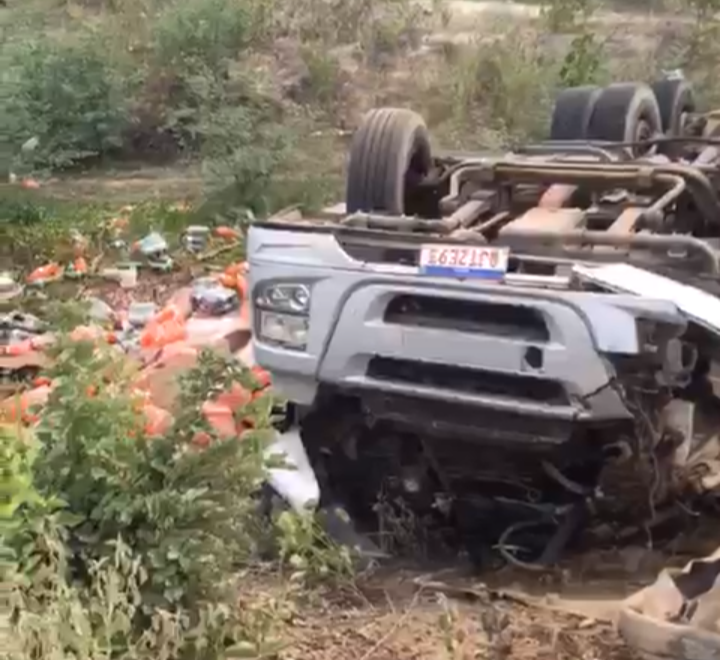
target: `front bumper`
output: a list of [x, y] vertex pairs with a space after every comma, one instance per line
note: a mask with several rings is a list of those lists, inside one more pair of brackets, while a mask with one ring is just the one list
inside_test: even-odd
[[627, 295], [566, 290], [549, 277], [547, 287], [540, 277], [532, 284], [495, 283], [422, 276], [415, 267], [363, 261], [350, 257], [332, 233], [295, 232], [253, 225], [249, 234], [250, 291], [272, 282], [303, 282], [311, 289], [306, 346], [301, 351], [274, 344], [255, 334], [254, 349], [258, 363], [273, 374], [275, 385], [283, 395], [300, 404], [312, 405], [322, 384], [353, 393], [371, 392], [562, 420], [601, 421], [631, 418], [621, 395], [613, 385], [612, 356], [635, 356], [644, 350], [637, 322], [665, 325], [672, 336], [682, 333], [687, 321], [672, 302]]

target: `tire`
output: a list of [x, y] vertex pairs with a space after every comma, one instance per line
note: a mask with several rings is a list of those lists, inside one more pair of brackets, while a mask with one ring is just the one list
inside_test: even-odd
[[553, 111], [550, 130], [550, 140], [582, 140], [587, 139], [587, 130], [593, 110], [602, 90], [595, 86], [581, 86], [564, 89], [558, 94]]
[[346, 209], [348, 213], [362, 211], [401, 215], [406, 214], [412, 204], [412, 187], [429, 172], [432, 162], [429, 134], [423, 119], [416, 113], [406, 109], [380, 108], [368, 112], [353, 136], [350, 152], [346, 185]]
[[683, 128], [683, 113], [695, 112], [696, 106], [692, 86], [687, 80], [662, 80], [652, 84], [652, 89], [657, 100], [660, 112], [663, 132], [669, 136], [676, 137], [681, 135]]
[[[588, 135], [591, 140], [614, 142], [639, 142], [645, 137], [662, 132], [662, 122], [658, 102], [653, 91], [648, 85], [637, 83], [616, 83], [605, 88], [600, 95], [593, 110], [589, 124]], [[644, 150], [635, 148], [634, 152], [638, 153]]]

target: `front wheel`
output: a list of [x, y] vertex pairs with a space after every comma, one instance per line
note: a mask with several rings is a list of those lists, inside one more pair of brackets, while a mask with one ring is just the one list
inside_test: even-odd
[[359, 212], [373, 212], [394, 215], [411, 215], [417, 213], [417, 187], [430, 170], [432, 162], [429, 134], [421, 116], [410, 110], [394, 108], [381, 108], [370, 111], [364, 118], [353, 137], [350, 152], [346, 188], [346, 209], [348, 213]]

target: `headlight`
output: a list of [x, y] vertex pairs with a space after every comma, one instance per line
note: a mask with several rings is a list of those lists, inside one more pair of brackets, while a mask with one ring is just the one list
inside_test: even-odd
[[254, 300], [256, 312], [256, 331], [259, 338], [263, 341], [298, 350], [303, 350], [307, 347], [309, 321], [308, 317], [310, 309], [311, 297], [311, 289], [308, 284], [293, 282], [274, 282], [259, 285], [254, 293]]
[[303, 349], [307, 346], [308, 330], [308, 317], [278, 313], [261, 310], [259, 312], [258, 335], [265, 341], [296, 349]]
[[255, 296], [255, 303], [258, 308], [276, 311], [282, 311], [301, 314], [307, 314], [309, 311], [311, 296], [310, 288], [307, 284], [291, 283], [271, 283], [260, 286]]

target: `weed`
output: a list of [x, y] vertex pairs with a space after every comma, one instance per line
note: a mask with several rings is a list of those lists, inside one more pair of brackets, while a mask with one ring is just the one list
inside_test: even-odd
[[287, 510], [280, 513], [277, 520], [279, 552], [279, 557], [282, 563], [290, 569], [290, 581], [306, 584], [328, 583], [341, 584], [349, 582], [353, 574], [353, 564], [350, 549], [337, 544], [325, 533], [314, 514], [310, 513], [302, 514]]
[[596, 0], [550, 0], [542, 3], [541, 10], [541, 16], [548, 30], [555, 33], [573, 31], [586, 26], [601, 4]]
[[462, 125], [483, 123], [504, 136], [512, 136], [521, 139], [541, 135], [544, 130], [558, 73], [558, 62], [551, 59], [543, 48], [535, 33], [525, 28], [519, 28], [504, 33], [497, 38], [477, 41], [472, 47], [452, 53], [454, 75], [449, 80], [450, 89], [445, 92], [453, 104], [453, 113]]

